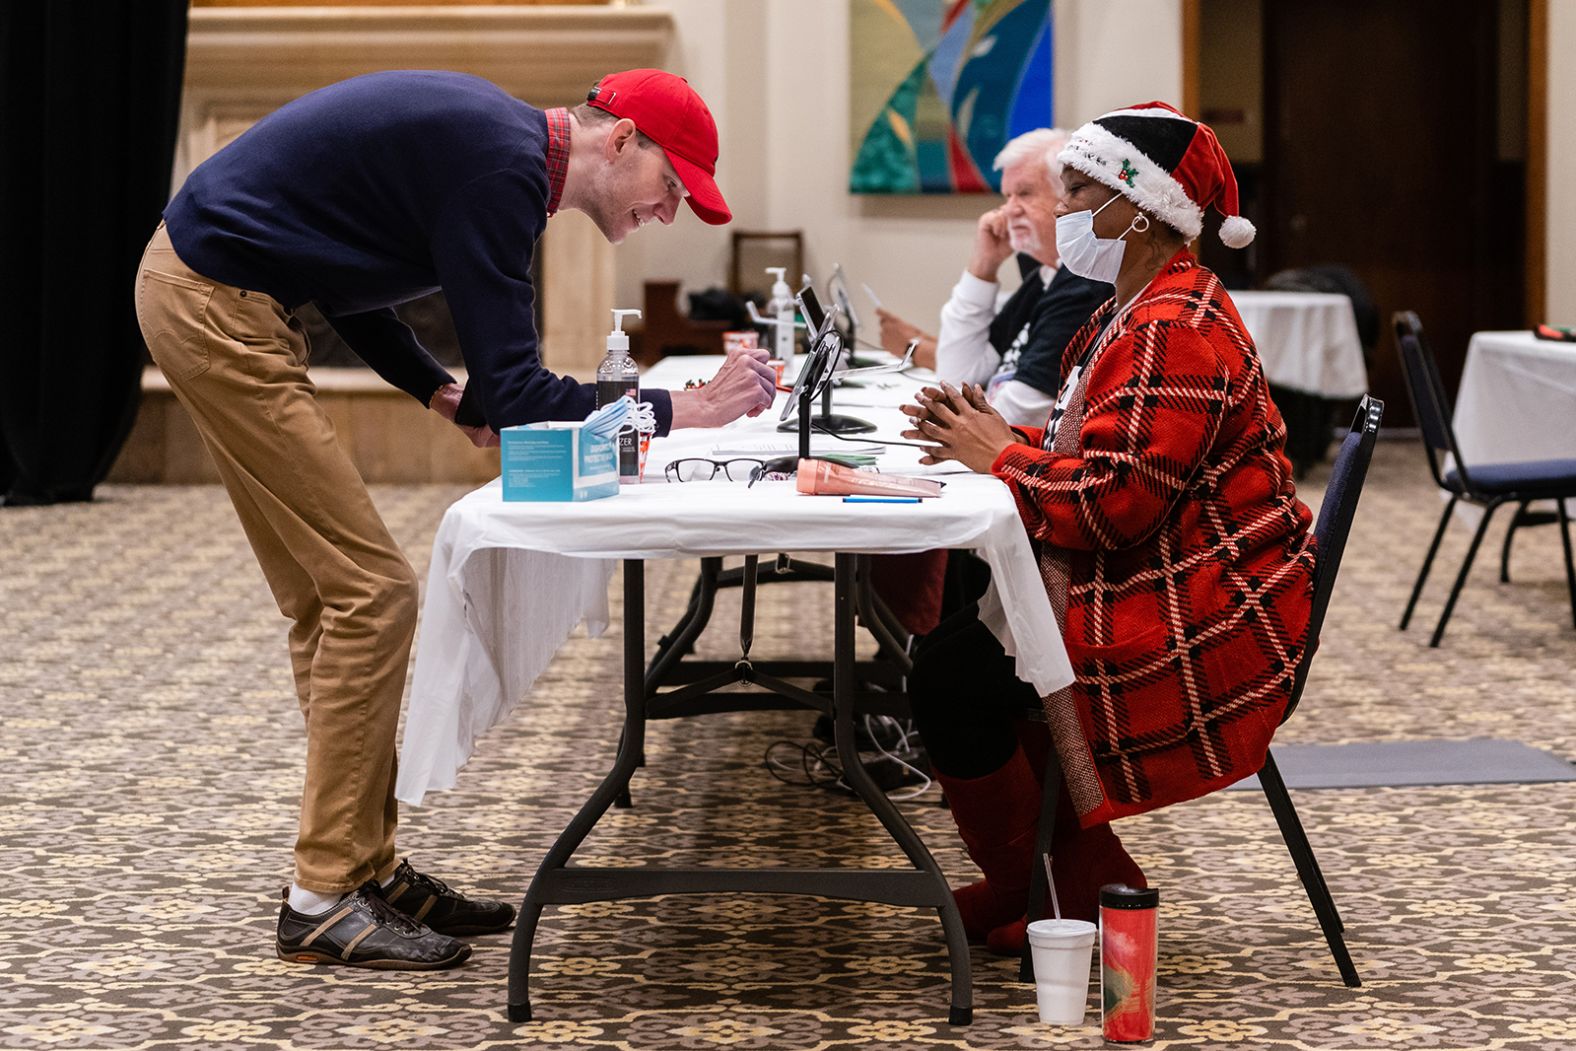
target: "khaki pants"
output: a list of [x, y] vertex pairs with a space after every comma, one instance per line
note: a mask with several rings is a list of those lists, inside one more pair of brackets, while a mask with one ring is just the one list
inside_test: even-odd
[[213, 458], [281, 612], [292, 621], [289, 640], [295, 683], [307, 731], [307, 762], [295, 856], [297, 883], [323, 893], [346, 891], [394, 870], [397, 809], [394, 797], [396, 728], [417, 614], [418, 590], [415, 575], [376, 511], [360, 476], [337, 442], [333, 425], [317, 401], [306, 367], [308, 348], [301, 322], [267, 295], [214, 282], [192, 271], [177, 256], [161, 223], [148, 246], [136, 278], [136, 310], [144, 338]]

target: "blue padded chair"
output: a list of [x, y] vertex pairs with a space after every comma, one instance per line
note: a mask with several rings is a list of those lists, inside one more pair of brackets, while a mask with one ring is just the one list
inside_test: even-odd
[[[1576, 624], [1576, 568], [1573, 563], [1568, 514], [1564, 501], [1576, 497], [1576, 459], [1564, 459], [1469, 465], [1463, 461], [1450, 421], [1452, 411], [1435, 360], [1424, 338], [1421, 323], [1415, 311], [1400, 311], [1393, 317], [1404, 375], [1434, 481], [1449, 496], [1399, 626], [1407, 629], [1454, 508], [1461, 501], [1483, 508], [1483, 513], [1429, 644], [1437, 648], [1495, 510], [1505, 503], [1518, 505], [1516, 521], [1520, 521], [1530, 501], [1554, 500], [1560, 530], [1573, 620]], [[1512, 525], [1502, 552], [1501, 579], [1506, 581]], [[1441, 459], [1448, 452], [1455, 466], [1445, 469]]]
[[[1360, 401], [1350, 429], [1337, 452], [1314, 529], [1317, 552], [1314, 587], [1305, 642], [1282, 721], [1290, 717], [1300, 701], [1321, 633], [1350, 529], [1356, 513], [1384, 410], [1383, 401], [1366, 395]], [[1345, 928], [1271, 750], [1257, 776], [1345, 986], [1358, 987], [1362, 984], [1344, 940]], [[1053, 748], [1044, 787], [1036, 850], [1041, 858], [1049, 852], [1058, 798], [1059, 767]], [[1047, 890], [1044, 868], [1036, 863], [1030, 873], [1029, 919], [1043, 917]], [[1020, 979], [1026, 982], [1034, 979], [1027, 945], [1020, 963]], [[1036, 706], [1027, 716], [1044, 719], [1043, 711]]]

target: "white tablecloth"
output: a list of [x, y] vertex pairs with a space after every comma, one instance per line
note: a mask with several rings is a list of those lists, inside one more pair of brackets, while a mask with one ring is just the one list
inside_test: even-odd
[[1576, 345], [1536, 339], [1529, 331], [1478, 332], [1471, 338], [1454, 411], [1453, 426], [1461, 451], [1469, 468], [1473, 465], [1576, 457], [1576, 349]]
[[1368, 392], [1368, 379], [1350, 298], [1340, 294], [1267, 291], [1230, 291], [1230, 295], [1257, 348], [1270, 384], [1332, 399], [1357, 398]]
[[[992, 477], [950, 473], [942, 497], [918, 504], [845, 504], [838, 498], [800, 496], [791, 482], [664, 483], [662, 466], [677, 457], [765, 443], [791, 446], [793, 436], [776, 434], [776, 413], [715, 431], [681, 431], [652, 445], [645, 484], [625, 488], [617, 497], [581, 503], [504, 503], [497, 480], [461, 498], [446, 512], [434, 540], [396, 793], [403, 802], [419, 803], [427, 790], [450, 788], [480, 736], [523, 700], [564, 641], [580, 622], [595, 636], [608, 625], [608, 587], [617, 559], [761, 553], [783, 550], [896, 553], [939, 548], [972, 548], [993, 567], [993, 588], [982, 603], [982, 615], [1017, 661], [1017, 674], [1044, 695], [1072, 682], [1072, 671], [1023, 527], [1007, 487]], [[842, 391], [839, 400], [895, 438], [902, 418], [895, 408], [918, 384], [889, 378], [891, 386]], [[682, 386], [683, 378], [710, 376], [720, 359], [687, 357], [666, 361], [642, 381], [648, 386]], [[898, 447], [879, 458], [882, 471], [918, 470], [916, 451]]]

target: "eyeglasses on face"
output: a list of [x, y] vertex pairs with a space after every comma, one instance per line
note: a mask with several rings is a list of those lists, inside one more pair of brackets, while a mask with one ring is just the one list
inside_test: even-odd
[[735, 458], [723, 461], [697, 457], [676, 460], [668, 464], [664, 470], [667, 480], [673, 482], [707, 481], [715, 478], [719, 473], [728, 481], [738, 481], [755, 478], [765, 466], [765, 462], [755, 458]]

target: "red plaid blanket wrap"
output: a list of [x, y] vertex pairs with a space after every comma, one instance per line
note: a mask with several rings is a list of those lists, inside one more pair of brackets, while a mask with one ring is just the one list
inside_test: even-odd
[[1076, 396], [1050, 450], [1042, 450], [1043, 430], [1020, 428], [1028, 443], [1004, 450], [992, 470], [1012, 488], [1027, 529], [1042, 548], [1041, 569], [1059, 616], [1076, 677], [1074, 686], [1044, 700], [1069, 788], [1084, 825], [1091, 825], [1203, 795], [1258, 771], [1289, 697], [1309, 618], [1314, 562], [1309, 509], [1295, 497], [1281, 416], [1272, 402], [1253, 343], [1218, 278], [1181, 251], [1105, 333], [1115, 302], [1103, 306], [1067, 347], [1064, 374], [1089, 354]]

